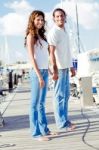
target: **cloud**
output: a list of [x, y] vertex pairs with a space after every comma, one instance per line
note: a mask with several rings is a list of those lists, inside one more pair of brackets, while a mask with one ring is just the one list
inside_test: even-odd
[[47, 12], [49, 13], [45, 13], [45, 19], [47, 23], [47, 31], [51, 26], [52, 28], [53, 22], [52, 12]]
[[[22, 15], [15, 13], [10, 13], [6, 15], [1, 19], [1, 21], [3, 32], [2, 34], [9, 35], [20, 35], [24, 33], [24, 32], [26, 21], [25, 22], [26, 19], [27, 18]], [[2, 33], [2, 30], [1, 31]]]
[[[99, 28], [99, 14], [98, 16], [99, 10], [99, 3], [97, 2], [92, 1], [94, 0], [78, 0], [77, 2], [78, 14], [79, 24], [83, 26], [84, 28], [88, 29], [92, 29]], [[76, 22], [76, 11], [75, 2], [73, 1], [63, 1], [63, 3], [60, 3], [55, 6], [55, 8], [60, 7], [61, 7], [66, 11], [68, 15], [75, 24]]]
[[[27, 24], [27, 20], [29, 15], [34, 9], [34, 7], [30, 5], [30, 3], [26, 0], [19, 0], [21, 1], [16, 0], [11, 3], [9, 3], [9, 2], [5, 4], [5, 7], [9, 8], [11, 10], [10, 13], [9, 13], [5, 15], [0, 18], [0, 34], [3, 35], [16, 35], [14, 36], [22, 35], [26, 32], [25, 31]], [[77, 0], [78, 11], [79, 23], [83, 28], [88, 29], [94, 29], [99, 28], [99, 14], [98, 16], [99, 8], [99, 3], [92, 0]], [[69, 17], [68, 17], [71, 24], [76, 24], [76, 19], [75, 4], [73, 0], [69, 1], [63, 1], [63, 5], [60, 3], [55, 6], [55, 8], [57, 7], [61, 7], [65, 10]], [[46, 18], [48, 26], [50, 26], [53, 24], [52, 17], [52, 12], [47, 12], [46, 14]]]
[[15, 36], [19, 35], [23, 35], [25, 31], [27, 23], [28, 15], [32, 12], [30, 11], [34, 10], [34, 6], [33, 8], [26, 0], [23, 0], [19, 1], [15, 1], [12, 3], [7, 3], [6, 2], [5, 7], [12, 9], [12, 12], [7, 14], [1, 18], [0, 19], [0, 34], [5, 35], [15, 35]]
[[29, 1], [23, 0], [19, 1], [14, 1], [13, 3], [9, 3], [9, 2], [5, 4], [5, 7], [9, 8], [17, 12], [18, 13], [22, 13], [22, 14], [32, 11], [34, 8], [27, 2]]

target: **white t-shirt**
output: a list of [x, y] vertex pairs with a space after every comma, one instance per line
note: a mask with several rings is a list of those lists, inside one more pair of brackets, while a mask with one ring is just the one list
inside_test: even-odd
[[49, 58], [48, 53], [48, 43], [45, 41], [41, 39], [40, 40], [40, 44], [38, 40], [37, 42], [34, 46], [34, 51], [35, 49], [34, 53], [34, 57], [38, 66], [39, 69], [48, 69], [48, 60], [49, 62], [48, 56]]
[[69, 38], [66, 30], [63, 29], [55, 25], [54, 26], [49, 32], [48, 35], [48, 41], [49, 45], [52, 45], [56, 47], [55, 52], [56, 62], [58, 69], [62, 69], [69, 68], [72, 66], [72, 60], [70, 48], [69, 43]]

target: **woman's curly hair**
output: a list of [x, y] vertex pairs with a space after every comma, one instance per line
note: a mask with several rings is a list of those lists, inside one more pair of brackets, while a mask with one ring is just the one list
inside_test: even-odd
[[40, 28], [38, 32], [34, 24], [34, 22], [35, 18], [39, 16], [42, 16], [44, 20], [44, 26], [45, 24], [45, 16], [43, 12], [38, 10], [34, 10], [30, 15], [28, 22], [28, 25], [26, 31], [25, 41], [24, 46], [26, 46], [27, 37], [30, 32], [33, 36], [35, 41], [35, 43], [36, 43], [38, 39], [38, 34], [39, 32], [39, 36], [44, 40], [47, 41], [45, 34], [45, 29], [43, 25], [41, 29]]

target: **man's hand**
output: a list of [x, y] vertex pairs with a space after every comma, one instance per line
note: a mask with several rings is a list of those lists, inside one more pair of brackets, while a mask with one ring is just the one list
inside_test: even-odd
[[75, 76], [76, 74], [75, 70], [72, 66], [70, 69], [71, 73], [71, 77]]
[[52, 78], [53, 80], [57, 80], [58, 78], [58, 69], [56, 65], [53, 65], [53, 73]]

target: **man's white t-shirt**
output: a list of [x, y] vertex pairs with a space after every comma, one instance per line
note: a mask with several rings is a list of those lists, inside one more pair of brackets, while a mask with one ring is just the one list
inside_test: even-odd
[[69, 39], [67, 31], [55, 25], [54, 26], [49, 32], [48, 35], [48, 40], [47, 38], [49, 45], [52, 45], [56, 47], [55, 52], [56, 62], [58, 69], [63, 69], [72, 67], [72, 60], [70, 48], [69, 41]]

